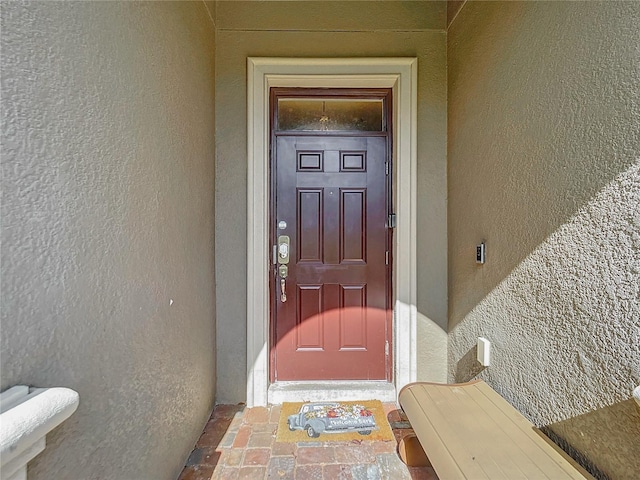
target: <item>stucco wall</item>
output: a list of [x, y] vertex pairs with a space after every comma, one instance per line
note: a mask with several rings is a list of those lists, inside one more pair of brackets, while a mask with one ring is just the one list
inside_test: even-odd
[[[640, 72], [640, 2], [467, 2], [448, 31], [449, 291], [450, 331], [449, 354], [450, 380], [466, 381], [474, 377], [483, 378], [538, 425], [548, 427], [587, 458], [598, 470], [612, 478], [636, 478], [640, 467], [640, 419], [630, 400], [632, 388], [640, 383]], [[482, 372], [475, 360], [475, 338], [481, 334], [493, 342], [492, 365]], [[474, 246], [484, 239], [487, 245], [487, 264], [476, 266]]]
[[81, 394], [78, 412], [47, 437], [47, 450], [30, 464], [29, 479], [175, 479], [212, 409], [215, 385], [214, 183], [214, 28], [203, 2], [1, 2], [2, 105], [2, 327], [1, 344], [2, 390], [14, 384], [72, 387]]
[[418, 240], [419, 378], [435, 380], [446, 378], [446, 325], [447, 321], [446, 268], [446, 42], [445, 34], [446, 6], [440, 2], [301, 2], [262, 2], [249, 6], [244, 2], [219, 2], [217, 6], [216, 95], [216, 117], [222, 120], [217, 125], [216, 201], [217, 211], [216, 248], [218, 370], [217, 402], [238, 402], [246, 399], [246, 199], [247, 191], [246, 58], [250, 56], [291, 57], [414, 56], [418, 58]]

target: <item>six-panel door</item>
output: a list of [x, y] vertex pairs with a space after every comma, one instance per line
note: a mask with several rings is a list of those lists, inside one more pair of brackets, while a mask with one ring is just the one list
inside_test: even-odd
[[273, 380], [385, 380], [388, 372], [388, 280], [386, 174], [387, 138], [380, 136], [277, 136], [275, 152], [275, 220], [277, 227], [276, 236], [287, 235], [291, 241], [288, 274], [285, 283], [286, 302], [281, 299], [281, 278], [274, 275], [272, 289], [275, 308], [273, 336]]

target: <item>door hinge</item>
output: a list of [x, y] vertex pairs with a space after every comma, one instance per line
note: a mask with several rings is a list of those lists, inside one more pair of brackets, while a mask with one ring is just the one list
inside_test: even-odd
[[389, 354], [389, 344], [388, 340], [386, 341], [385, 342], [385, 354], [388, 358]]
[[389, 162], [385, 162], [385, 175], [389, 175]]
[[385, 265], [389, 265], [389, 251], [385, 251]]
[[396, 228], [396, 214], [394, 213], [388, 215], [388, 220], [387, 222], [388, 228]]

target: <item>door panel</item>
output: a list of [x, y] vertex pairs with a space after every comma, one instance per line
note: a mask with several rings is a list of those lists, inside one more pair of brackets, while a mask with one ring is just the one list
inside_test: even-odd
[[275, 223], [286, 222], [286, 228], [277, 230], [276, 235], [288, 235], [291, 239], [290, 261], [285, 282], [286, 302], [281, 299], [281, 279], [274, 274], [274, 311], [273, 380], [303, 380], [357, 379], [382, 380], [387, 378], [388, 366], [387, 344], [389, 309], [388, 303], [389, 271], [386, 260], [388, 230], [386, 225], [387, 199], [385, 164], [387, 160], [387, 138], [382, 136], [361, 137], [327, 136], [293, 136], [277, 135], [275, 149]]
[[366, 265], [366, 215], [367, 211], [366, 196], [366, 189], [340, 189], [340, 222], [339, 226], [340, 236], [340, 264], [357, 264]]
[[296, 225], [296, 231], [297, 235], [299, 256], [298, 263], [306, 262], [317, 263], [321, 263], [324, 243], [323, 234], [323, 204], [324, 202], [322, 189], [298, 189], [298, 204], [297, 208], [299, 220]]
[[323, 289], [322, 285], [297, 285], [297, 306], [296, 331], [297, 336], [296, 351], [322, 351], [324, 348], [324, 336], [322, 318], [321, 313], [323, 309], [323, 297], [322, 293]]
[[339, 347], [340, 351], [355, 350], [365, 351], [367, 347], [367, 326], [366, 303], [366, 285], [341, 285], [340, 322], [340, 340]]

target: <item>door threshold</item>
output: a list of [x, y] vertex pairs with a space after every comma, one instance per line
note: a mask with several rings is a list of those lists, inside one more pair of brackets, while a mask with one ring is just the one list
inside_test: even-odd
[[397, 399], [395, 384], [384, 381], [283, 381], [272, 383], [268, 389], [268, 404], [280, 404], [284, 402], [319, 401], [336, 401], [377, 400], [388, 403], [395, 403]]

